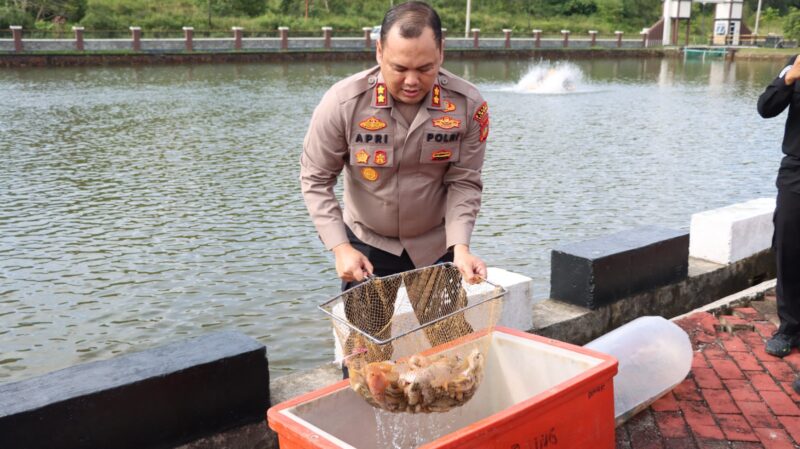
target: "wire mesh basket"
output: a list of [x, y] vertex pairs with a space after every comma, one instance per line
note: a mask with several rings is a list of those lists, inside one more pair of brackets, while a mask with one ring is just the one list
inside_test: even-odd
[[349, 370], [351, 387], [373, 406], [394, 412], [442, 412], [464, 404], [472, 397], [483, 377], [483, 367], [489, 344], [488, 338], [477, 338], [489, 333], [499, 319], [505, 288], [485, 280], [472, 284], [465, 282], [455, 264], [445, 263], [383, 277], [374, 277], [320, 305], [320, 309], [331, 317], [336, 337]]

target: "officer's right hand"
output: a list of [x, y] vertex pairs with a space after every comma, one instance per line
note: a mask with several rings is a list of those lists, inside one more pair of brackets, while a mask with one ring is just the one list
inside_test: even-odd
[[784, 81], [787, 86], [792, 84], [800, 78], [800, 56], [799, 54], [794, 63], [784, 77]]
[[372, 274], [373, 270], [373, 266], [364, 254], [357, 250], [348, 243], [344, 243], [337, 246], [332, 250], [335, 257], [335, 266], [337, 271], [337, 275], [345, 282], [356, 281], [360, 282], [364, 280], [368, 274]]

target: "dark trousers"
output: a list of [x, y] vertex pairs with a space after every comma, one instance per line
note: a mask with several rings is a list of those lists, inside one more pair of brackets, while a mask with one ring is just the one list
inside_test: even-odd
[[[386, 276], [406, 271], [416, 269], [416, 267], [405, 250], [399, 257], [387, 252], [371, 246], [358, 239], [348, 226], [346, 230], [350, 244], [356, 249], [364, 254], [373, 266], [375, 276]], [[435, 263], [453, 262], [453, 252], [449, 251]], [[360, 284], [356, 281], [346, 282], [342, 280], [342, 292]]]
[[779, 189], [775, 213], [773, 218], [774, 224], [773, 249], [776, 256], [777, 280], [776, 294], [777, 298], [777, 309], [780, 320], [779, 332], [791, 336], [800, 336], [800, 195], [787, 189]]

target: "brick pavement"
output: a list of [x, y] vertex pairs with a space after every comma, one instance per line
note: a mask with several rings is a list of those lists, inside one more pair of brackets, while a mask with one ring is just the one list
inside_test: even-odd
[[697, 312], [676, 322], [689, 334], [695, 352], [690, 374], [681, 384], [617, 429], [617, 449], [800, 449], [800, 396], [792, 390], [792, 382], [800, 371], [800, 350], [796, 349], [788, 356], [782, 359], [764, 353], [764, 343], [776, 329], [775, 299], [773, 294], [767, 294], [762, 301], [753, 301], [749, 307], [737, 308], [718, 316], [703, 312]]

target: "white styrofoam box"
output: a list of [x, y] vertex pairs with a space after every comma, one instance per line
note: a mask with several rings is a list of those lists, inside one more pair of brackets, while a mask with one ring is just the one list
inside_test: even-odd
[[732, 263], [769, 248], [771, 244], [773, 231], [773, 224], [772, 219], [775, 208], [775, 198], [761, 198], [720, 208], [693, 214], [691, 218], [690, 233], [690, 256], [722, 264]]
[[[532, 318], [532, 309], [534, 302], [532, 291], [532, 279], [528, 277], [499, 268], [489, 267], [487, 271], [488, 281], [504, 287], [507, 291], [502, 304], [502, 312], [497, 324], [503, 326], [526, 331], [533, 327]], [[397, 294], [398, 300], [395, 305], [395, 312], [393, 318], [393, 327], [404, 329], [414, 328], [419, 324], [405, 293], [405, 287], [401, 286]], [[473, 324], [479, 323], [482, 319], [480, 310], [472, 309], [466, 313], [467, 321]], [[341, 360], [343, 355], [341, 346], [334, 330], [335, 360]], [[344, 316], [343, 305], [339, 304], [334, 307], [333, 313], [338, 316]], [[407, 351], [401, 347], [394, 347], [394, 355], [400, 354], [405, 355]], [[413, 345], [413, 342], [406, 342]], [[480, 325], [476, 327], [484, 327]]]

